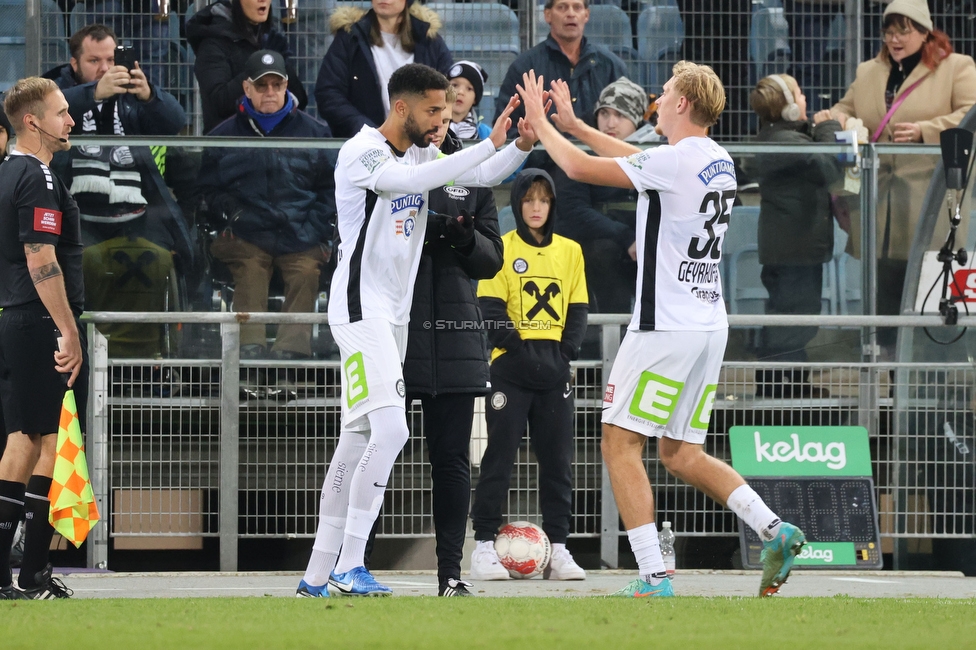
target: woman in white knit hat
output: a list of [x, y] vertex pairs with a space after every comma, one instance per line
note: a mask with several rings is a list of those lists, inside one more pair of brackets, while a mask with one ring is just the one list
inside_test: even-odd
[[[855, 80], [839, 103], [829, 109], [835, 118], [842, 115], [861, 119], [873, 142], [938, 144], [943, 130], [957, 126], [976, 101], [976, 65], [971, 57], [954, 53], [948, 35], [934, 28], [926, 0], [893, 0], [884, 10], [882, 27], [883, 45], [877, 57], [859, 64]], [[906, 155], [881, 155], [878, 179], [877, 250], [878, 264], [878, 314], [899, 314], [908, 256], [926, 192], [937, 160], [936, 156]], [[928, 249], [938, 249], [948, 232], [948, 219], [940, 219]], [[857, 256], [860, 250], [860, 230], [858, 220], [853, 218], [849, 250]], [[894, 345], [895, 330], [880, 333], [881, 343], [887, 347]], [[966, 232], [960, 232], [961, 241], [966, 241]]]

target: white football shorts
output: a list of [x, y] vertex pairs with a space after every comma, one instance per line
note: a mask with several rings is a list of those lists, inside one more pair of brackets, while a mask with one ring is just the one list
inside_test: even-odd
[[402, 372], [402, 364], [406, 353], [408, 325], [397, 325], [381, 319], [368, 319], [351, 323], [332, 325], [331, 331], [340, 350], [341, 366], [341, 405], [343, 426], [351, 430], [366, 430], [369, 426], [366, 415], [376, 409], [391, 406], [405, 408], [405, 387]]
[[713, 331], [627, 331], [612, 366], [603, 402], [602, 421], [650, 437], [664, 437], [702, 445], [706, 436], [728, 337], [728, 329]]

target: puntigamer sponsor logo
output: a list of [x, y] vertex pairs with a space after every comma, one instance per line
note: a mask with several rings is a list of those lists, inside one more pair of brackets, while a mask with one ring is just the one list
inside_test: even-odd
[[760, 431], [755, 431], [756, 462], [773, 462], [786, 463], [792, 461], [800, 462], [823, 463], [832, 470], [840, 470], [846, 466], [846, 448], [844, 442], [832, 442], [825, 445], [820, 442], [808, 442], [802, 445], [799, 434], [790, 434], [790, 441], [764, 442]]

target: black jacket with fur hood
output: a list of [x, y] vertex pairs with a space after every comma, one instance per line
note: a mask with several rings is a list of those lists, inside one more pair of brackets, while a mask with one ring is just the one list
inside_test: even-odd
[[[371, 50], [370, 31], [373, 9], [367, 11], [354, 7], [342, 7], [335, 10], [330, 19], [330, 25], [335, 37], [324, 58], [318, 76], [314, 93], [320, 117], [327, 121], [335, 137], [346, 138], [354, 136], [365, 124], [376, 128], [385, 121], [380, 82]], [[410, 6], [410, 17], [414, 42], [414, 62], [428, 65], [447, 75], [453, 63], [451, 54], [443, 40], [437, 33], [442, 23], [437, 14], [423, 5], [415, 3]]]

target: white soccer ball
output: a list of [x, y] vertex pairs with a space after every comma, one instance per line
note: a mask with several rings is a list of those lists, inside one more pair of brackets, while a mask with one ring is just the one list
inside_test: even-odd
[[513, 578], [522, 579], [532, 578], [542, 573], [551, 559], [552, 549], [548, 537], [538, 525], [524, 521], [507, 523], [499, 532], [493, 544], [501, 563], [509, 572]]

